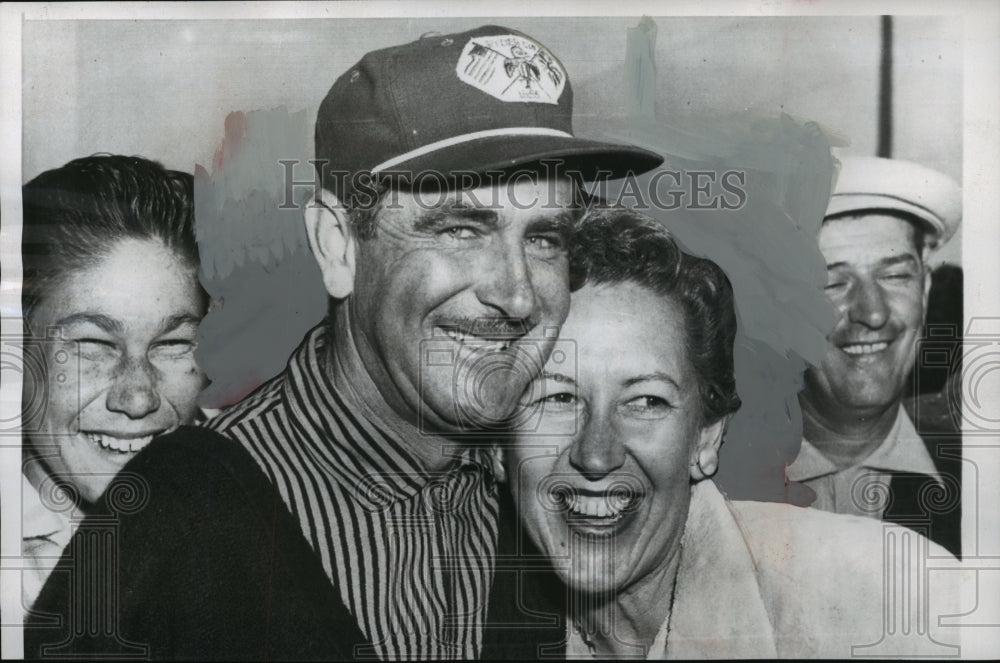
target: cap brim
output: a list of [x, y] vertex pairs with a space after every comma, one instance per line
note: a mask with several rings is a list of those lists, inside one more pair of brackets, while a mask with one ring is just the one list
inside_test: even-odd
[[950, 238], [955, 229], [952, 224], [947, 224], [941, 217], [926, 207], [893, 196], [874, 194], [844, 194], [834, 193], [831, 198], [824, 218], [854, 213], [883, 211], [902, 213], [922, 223], [931, 240], [930, 245], [944, 244]]
[[593, 181], [599, 177], [613, 179], [642, 174], [662, 164], [664, 159], [661, 155], [640, 147], [606, 143], [571, 137], [533, 135], [529, 136], [500, 136], [484, 138], [445, 147], [394, 165], [379, 173], [380, 176], [424, 177], [428, 173], [436, 173], [450, 181], [459, 173], [487, 174], [492, 172], [505, 173], [522, 168], [541, 169], [545, 172], [544, 162], [551, 162], [557, 174], [578, 173], [584, 181]]

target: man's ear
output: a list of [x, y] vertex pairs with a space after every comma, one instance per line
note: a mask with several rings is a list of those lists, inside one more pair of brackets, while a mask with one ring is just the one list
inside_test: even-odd
[[500, 483], [506, 483], [507, 476], [504, 450], [498, 445], [493, 445], [489, 453], [495, 478]]
[[347, 212], [335, 195], [324, 189], [319, 196], [314, 196], [307, 202], [304, 214], [305, 225], [310, 248], [322, 273], [325, 287], [330, 296], [336, 299], [343, 299], [352, 293], [354, 285], [356, 242], [349, 224]]
[[689, 468], [691, 478], [696, 481], [708, 478], [715, 474], [718, 468], [718, 454], [730, 416], [724, 416], [717, 421], [701, 428], [698, 441], [692, 453]]
[[929, 294], [932, 283], [932, 268], [927, 262], [929, 255], [929, 251], [925, 249], [922, 258], [923, 276], [924, 280], [923, 295], [922, 299], [923, 303], [924, 316], [926, 317], [927, 308], [929, 299]]

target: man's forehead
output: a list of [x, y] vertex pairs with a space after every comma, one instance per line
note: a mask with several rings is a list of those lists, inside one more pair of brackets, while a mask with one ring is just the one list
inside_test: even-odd
[[569, 179], [543, 179], [531, 180], [523, 178], [518, 180], [452, 190], [432, 189], [392, 190], [387, 196], [384, 207], [409, 210], [421, 214], [474, 212], [478, 214], [493, 212], [497, 217], [506, 216], [512, 213], [529, 213], [533, 216], [562, 216], [568, 211], [578, 215], [583, 207], [574, 185]]
[[920, 260], [920, 255], [917, 248], [917, 234], [919, 230], [912, 224], [901, 217], [874, 212], [830, 219], [824, 221], [819, 234], [819, 247], [827, 263], [832, 264], [843, 262], [865, 264], [908, 256]]

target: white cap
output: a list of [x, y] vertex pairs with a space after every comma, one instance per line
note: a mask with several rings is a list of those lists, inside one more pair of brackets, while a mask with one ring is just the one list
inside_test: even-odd
[[852, 212], [887, 210], [901, 212], [914, 216], [926, 225], [928, 247], [936, 248], [948, 241], [958, 228], [961, 220], [962, 195], [960, 186], [948, 176], [914, 162], [874, 157], [846, 157], [841, 159], [841, 168], [825, 217]]

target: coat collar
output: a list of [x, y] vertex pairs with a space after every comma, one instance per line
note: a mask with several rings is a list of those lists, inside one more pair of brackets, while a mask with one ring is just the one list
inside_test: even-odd
[[[758, 585], [756, 564], [743, 532], [739, 516], [712, 481], [702, 481], [694, 486], [683, 542], [674, 603], [667, 638], [667, 657], [672, 658], [774, 658], [777, 654], [773, 629]], [[665, 652], [653, 650], [649, 658], [661, 658]]]

